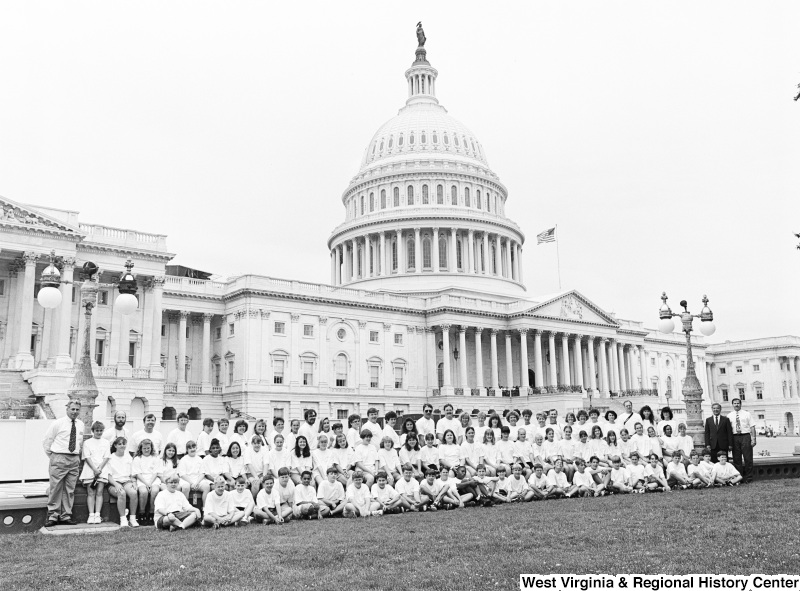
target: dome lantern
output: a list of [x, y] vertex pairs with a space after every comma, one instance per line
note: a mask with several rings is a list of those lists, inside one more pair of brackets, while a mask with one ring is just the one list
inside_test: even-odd
[[418, 22], [416, 31], [418, 42], [418, 46], [415, 52], [415, 60], [412, 65], [405, 73], [408, 85], [408, 98], [406, 105], [421, 103], [428, 103], [439, 104], [435, 96], [435, 82], [439, 72], [427, 61], [425, 45], [426, 39], [421, 23], [422, 22]]

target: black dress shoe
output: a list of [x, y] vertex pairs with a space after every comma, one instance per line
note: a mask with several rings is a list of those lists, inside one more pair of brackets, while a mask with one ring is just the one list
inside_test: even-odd
[[60, 525], [78, 525], [78, 522], [71, 518], [69, 519], [62, 519], [58, 521], [59, 526]]
[[51, 519], [46, 522], [44, 527], [49, 528], [54, 527], [58, 525], [58, 521], [54, 519]]

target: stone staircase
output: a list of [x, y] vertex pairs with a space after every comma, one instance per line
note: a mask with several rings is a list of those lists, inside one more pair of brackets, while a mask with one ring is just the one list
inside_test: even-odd
[[19, 419], [34, 419], [41, 413], [46, 411], [40, 407], [29, 383], [23, 379], [23, 370], [0, 369], [0, 419], [8, 419], [12, 417]]

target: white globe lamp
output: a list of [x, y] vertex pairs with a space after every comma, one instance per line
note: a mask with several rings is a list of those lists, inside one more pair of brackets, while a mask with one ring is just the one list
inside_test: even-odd
[[716, 329], [715, 325], [713, 321], [704, 321], [706, 322], [701, 322], [700, 327], [700, 331], [704, 336], [709, 337], [714, 334]]
[[666, 334], [670, 334], [674, 332], [675, 325], [673, 320], [670, 318], [664, 318], [659, 321], [658, 328], [659, 332]]
[[115, 299], [115, 309], [121, 314], [126, 316], [132, 314], [138, 307], [138, 301], [135, 296], [135, 295], [127, 293], [122, 293]]
[[51, 286], [41, 287], [37, 296], [38, 303], [45, 309], [53, 309], [58, 307], [62, 301], [62, 294], [58, 288]]

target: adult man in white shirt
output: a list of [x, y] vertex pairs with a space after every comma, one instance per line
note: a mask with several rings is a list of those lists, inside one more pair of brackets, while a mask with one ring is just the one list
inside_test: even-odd
[[752, 483], [753, 461], [753, 449], [756, 445], [756, 431], [755, 424], [750, 413], [742, 409], [741, 400], [733, 397], [732, 404], [734, 410], [727, 415], [731, 424], [733, 435], [733, 463], [742, 476], [745, 483]]
[[425, 435], [429, 433], [436, 435], [435, 423], [432, 418], [433, 406], [426, 402], [423, 407], [423, 416], [417, 420], [415, 424], [419, 440], [424, 442]]
[[638, 422], [642, 422], [641, 416], [633, 410], [632, 402], [629, 399], [623, 402], [624, 411], [620, 416], [616, 422], [620, 427], [618, 428], [626, 428], [631, 434], [634, 430], [635, 424]]
[[456, 436], [459, 431], [460, 421], [454, 418], [454, 412], [453, 405], [449, 403], [446, 403], [443, 409], [445, 414], [445, 417], [439, 419], [438, 423], [436, 423], [436, 435], [440, 442], [444, 442], [444, 434], [448, 429], [453, 431]]
[[102, 438], [112, 443], [117, 437], [123, 437], [127, 440], [130, 440], [130, 434], [129, 430], [124, 428], [127, 422], [127, 414], [123, 411], [117, 411], [114, 415], [114, 426], [106, 428], [102, 436]]
[[67, 405], [66, 416], [54, 421], [46, 433], [43, 442], [43, 450], [49, 458], [49, 476], [48, 520], [44, 526], [51, 527], [59, 524], [70, 525], [78, 524], [72, 518], [72, 511], [75, 489], [79, 473], [81, 449], [83, 441], [84, 425], [78, 418], [81, 408], [80, 400], [72, 399]]
[[317, 411], [310, 409], [305, 411], [304, 416], [304, 420], [298, 431], [298, 436], [302, 435], [306, 439], [309, 446], [312, 451], [318, 448], [318, 428], [314, 426], [317, 418]]
[[191, 433], [186, 429], [189, 421], [189, 417], [187, 413], [181, 412], [177, 417], [178, 426], [169, 433], [167, 437], [167, 443], [172, 443], [176, 445], [178, 459], [182, 458], [186, 453], [186, 443], [194, 438]]
[[162, 441], [162, 437], [161, 433], [155, 430], [156, 418], [154, 414], [150, 413], [143, 417], [144, 429], [135, 432], [128, 442], [128, 452], [133, 456], [137, 453], [138, 447], [142, 440], [148, 439], [152, 442], [155, 455], [160, 455], [163, 448]]

